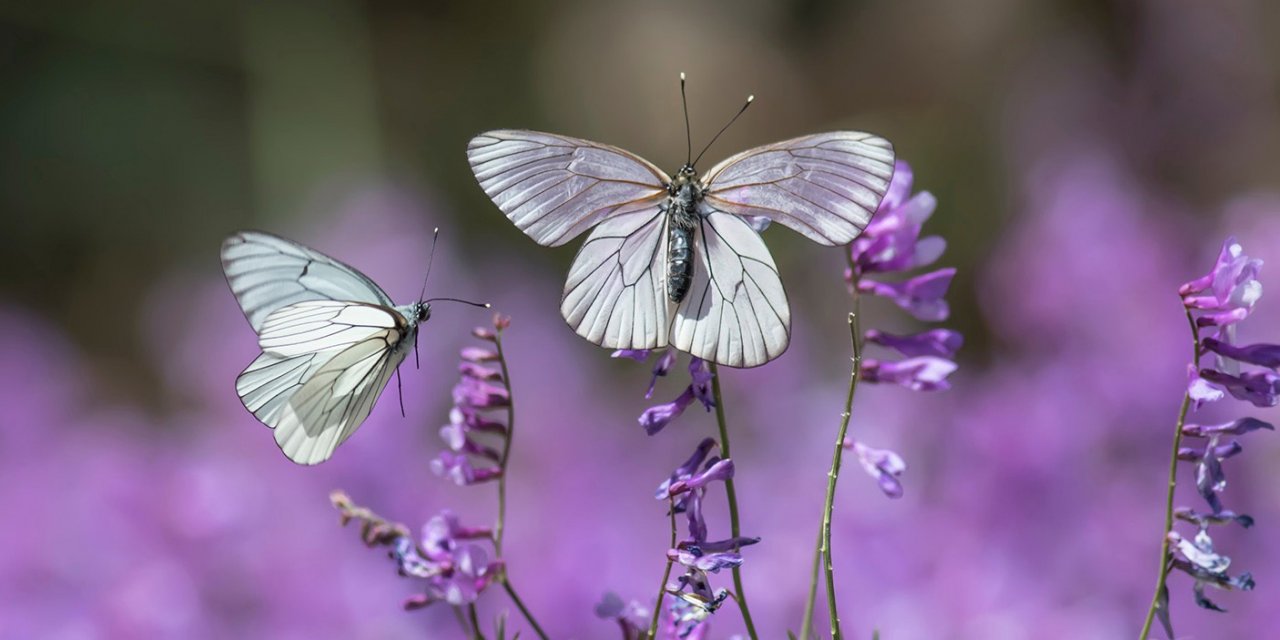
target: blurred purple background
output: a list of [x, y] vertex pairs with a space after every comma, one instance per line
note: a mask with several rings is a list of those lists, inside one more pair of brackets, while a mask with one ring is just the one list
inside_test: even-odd
[[[389, 395], [329, 464], [295, 467], [236, 399], [232, 380], [256, 353], [254, 337], [220, 275], [216, 251], [224, 235], [241, 227], [266, 228], [355, 264], [404, 302], [417, 292], [433, 226], [442, 228], [430, 292], [490, 300], [514, 321], [507, 338], [520, 423], [511, 472], [507, 559], [512, 578], [553, 638], [613, 638], [616, 629], [591, 613], [604, 590], [650, 602], [660, 576], [669, 530], [653, 489], [716, 424], [696, 407], [654, 438], [636, 424], [649, 371], [574, 337], [557, 312], [571, 249], [539, 249], [485, 201], [462, 157], [469, 136], [496, 127], [541, 128], [618, 144], [673, 169], [685, 150], [676, 74], [687, 72], [695, 143], [706, 140], [749, 92], [757, 102], [707, 157], [812, 131], [857, 127], [887, 136], [940, 204], [927, 229], [951, 243], [942, 263], [959, 267], [949, 324], [967, 335], [953, 390], [933, 396], [866, 386], [855, 407], [852, 435], [907, 459], [906, 497], [891, 502], [851, 463], [837, 495], [834, 557], [849, 637], [920, 638], [1134, 638], [1154, 585], [1169, 441], [1185, 378], [1188, 339], [1176, 286], [1207, 271], [1228, 233], [1265, 261], [1263, 285], [1280, 292], [1280, 48], [1273, 37], [1280, 7], [1269, 2], [1109, 2], [681, 3], [567, 2], [508, 10], [482, 4], [321, 1], [316, 3], [90, 4], [0, 7], [0, 468], [0, 502], [7, 510], [0, 549], [0, 638], [250, 637], [451, 638], [457, 628], [449, 609], [400, 610], [415, 586], [339, 524], [326, 494], [337, 487], [386, 516], [415, 526], [446, 506], [474, 525], [493, 517], [493, 487], [455, 488], [430, 473], [467, 329], [488, 322], [488, 313], [440, 305], [422, 335], [422, 370], [403, 367], [407, 419]], [[795, 324], [790, 351], [764, 369], [723, 372], [745, 533], [764, 540], [745, 551], [744, 579], [763, 638], [797, 629], [848, 365], [842, 258], [776, 226], [765, 234], [789, 288]], [[1273, 595], [1280, 578], [1280, 483], [1280, 442], [1261, 434], [1229, 466], [1228, 506], [1256, 516], [1257, 528], [1217, 532], [1218, 547], [1259, 581], [1255, 593], [1218, 595], [1229, 615], [1196, 610], [1186, 577], [1171, 577], [1174, 626], [1187, 639], [1280, 636]], [[1242, 340], [1280, 340], [1280, 294], [1267, 295]], [[910, 331], [902, 313], [868, 303], [868, 326]], [[722, 496], [711, 493], [711, 538], [728, 536]], [[713, 638], [741, 631], [729, 606], [714, 617]], [[482, 620], [510, 606], [497, 590], [481, 599]], [[1202, 421], [1248, 413], [1234, 403], [1208, 409]], [[670, 399], [685, 382], [663, 380], [654, 398]]]

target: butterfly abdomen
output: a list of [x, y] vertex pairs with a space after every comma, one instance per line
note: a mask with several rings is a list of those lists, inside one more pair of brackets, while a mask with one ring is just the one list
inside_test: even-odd
[[668, 296], [671, 302], [678, 303], [682, 301], [690, 288], [693, 268], [691, 247], [693, 230], [670, 225], [669, 230], [667, 285]]
[[690, 289], [693, 272], [693, 241], [696, 224], [696, 216], [688, 212], [676, 202], [669, 210], [667, 265], [667, 291], [670, 302], [677, 303], [682, 301]]

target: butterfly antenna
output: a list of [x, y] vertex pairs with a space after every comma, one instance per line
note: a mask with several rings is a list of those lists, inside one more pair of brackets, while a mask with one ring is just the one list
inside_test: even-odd
[[433, 231], [433, 236], [431, 248], [428, 261], [428, 265], [421, 290], [418, 299], [421, 300], [425, 294], [425, 290], [431, 270], [438, 237], [439, 229], [437, 226]]
[[754, 99], [754, 95], [749, 95], [745, 103], [739, 111], [712, 139], [691, 164], [696, 165], [703, 155], [714, 143], [747, 109], [752, 103]]
[[439, 301], [444, 301], [460, 303], [481, 308], [491, 308], [490, 303], [480, 303], [457, 298], [447, 297], [438, 297], [422, 301], [425, 303], [429, 303]]
[[680, 72], [680, 83], [683, 109], [686, 126], [687, 154], [687, 158], [686, 165], [691, 165], [692, 154], [691, 149], [691, 132], [685, 85], [686, 85], [686, 78], [685, 73]]

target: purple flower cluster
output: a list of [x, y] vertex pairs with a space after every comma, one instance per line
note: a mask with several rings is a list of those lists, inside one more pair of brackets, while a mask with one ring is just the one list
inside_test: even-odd
[[423, 591], [406, 599], [403, 605], [406, 610], [420, 609], [437, 602], [444, 602], [456, 606], [474, 603], [482, 591], [502, 572], [501, 560], [490, 561], [488, 551], [474, 540], [492, 540], [490, 529], [462, 527], [453, 513], [446, 510], [431, 519], [423, 528], [420, 540], [414, 541], [405, 525], [388, 521], [366, 508], [358, 506], [343, 492], [333, 492], [330, 499], [340, 513], [343, 526], [352, 521], [360, 522], [362, 540], [369, 547], [388, 546], [390, 555], [396, 562], [400, 575], [424, 581]]
[[[1280, 364], [1280, 345], [1268, 344], [1236, 345], [1236, 325], [1249, 316], [1262, 294], [1262, 285], [1257, 279], [1263, 261], [1246, 256], [1235, 238], [1227, 239], [1211, 272], [1181, 286], [1179, 292], [1187, 309], [1196, 313], [1195, 322], [1198, 329], [1212, 331], [1216, 335], [1200, 340], [1200, 353], [1211, 352], [1216, 356], [1216, 367], [1203, 369], [1198, 362], [1194, 363], [1190, 392], [1197, 406], [1223, 398], [1226, 393], [1259, 407], [1273, 407], [1280, 403], [1280, 376], [1276, 373]], [[1242, 370], [1242, 365], [1253, 366], [1254, 370]]]
[[[638, 421], [649, 435], [655, 435], [682, 414], [695, 400], [700, 402], [708, 412], [715, 407], [711, 384], [713, 376], [705, 361], [695, 357], [691, 359], [688, 369], [690, 376], [690, 383], [683, 392], [672, 401], [650, 407], [641, 414]], [[675, 364], [677, 356], [675, 349], [667, 348], [657, 360], [652, 371], [652, 379], [645, 396], [651, 399], [658, 378], [666, 376]], [[650, 350], [618, 350], [611, 355], [615, 358], [626, 358], [642, 362], [648, 359], [651, 354]]]
[[703, 515], [702, 504], [708, 487], [713, 483], [726, 481], [733, 477], [734, 467], [732, 460], [709, 455], [716, 446], [715, 439], [707, 438], [701, 441], [691, 456], [658, 487], [655, 498], [669, 501], [674, 513], [685, 513], [687, 523], [687, 537], [667, 552], [668, 559], [686, 569], [677, 579], [679, 586], [667, 588], [674, 597], [671, 612], [676, 638], [697, 637], [706, 619], [723, 603], [728, 591], [711, 589], [708, 574], [738, 567], [744, 562], [739, 549], [759, 542], [759, 538], [737, 537], [714, 541], [708, 541], [708, 527]]
[[[888, 299], [920, 321], [939, 322], [948, 319], [950, 309], [944, 298], [956, 271], [953, 267], [938, 269], [897, 282], [887, 282], [869, 277], [906, 272], [933, 264], [946, 249], [946, 241], [938, 236], [920, 237], [923, 225], [936, 209], [936, 199], [927, 191], [912, 194], [913, 172], [907, 163], [898, 160], [887, 192], [876, 214], [861, 236], [852, 243], [845, 277], [854, 298], [866, 294]], [[952, 358], [963, 344], [963, 336], [954, 330], [937, 328], [904, 335], [869, 328], [860, 338], [864, 344], [873, 344], [897, 353], [902, 358], [895, 360], [862, 358], [859, 378], [864, 382], [896, 384], [913, 391], [934, 391], [950, 389], [948, 378], [958, 367]], [[906, 464], [892, 451], [872, 449], [848, 437], [843, 446], [853, 449], [863, 467], [890, 497], [900, 497], [903, 489], [898, 479]]]
[[489, 343], [488, 347], [474, 346], [463, 348], [460, 353], [459, 380], [452, 390], [453, 406], [449, 413], [450, 422], [439, 429], [440, 437], [449, 448], [431, 462], [431, 468], [439, 476], [448, 478], [460, 486], [469, 485], [495, 480], [501, 476], [501, 454], [495, 446], [481, 442], [481, 437], [506, 438], [507, 426], [502, 422], [494, 419], [491, 414], [493, 410], [506, 410], [510, 405], [510, 394], [500, 368], [494, 365], [501, 359], [496, 348], [497, 334], [510, 325], [510, 319], [495, 315], [492, 328], [480, 327], [471, 331], [474, 337]]
[[[1263, 261], [1247, 257], [1234, 237], [1227, 240], [1211, 273], [1183, 285], [1178, 291], [1194, 321], [1197, 343], [1188, 395], [1196, 408], [1229, 395], [1259, 407], [1275, 406], [1280, 399], [1280, 378], [1275, 370], [1280, 366], [1280, 344], [1235, 345], [1237, 325], [1250, 315], [1263, 290], [1257, 278]], [[1225, 509], [1220, 495], [1228, 484], [1222, 462], [1244, 451], [1238, 437], [1257, 430], [1275, 430], [1271, 424], [1250, 416], [1218, 424], [1183, 424], [1181, 435], [1197, 442], [1196, 446], [1179, 447], [1177, 459], [1194, 465], [1196, 489], [1210, 510], [1205, 514], [1185, 507], [1174, 512], [1178, 519], [1196, 526], [1197, 532], [1190, 540], [1173, 530], [1168, 533], [1170, 545], [1177, 553], [1170, 560], [1171, 566], [1193, 577], [1195, 601], [1203, 608], [1219, 611], [1224, 610], [1204, 595], [1205, 586], [1250, 591], [1255, 584], [1250, 574], [1229, 575], [1230, 558], [1215, 552], [1209, 527], [1233, 522], [1247, 528], [1253, 525], [1252, 517]], [[1200, 360], [1212, 352], [1216, 363], [1211, 367], [1203, 367]], [[1170, 633], [1166, 607], [1162, 607], [1162, 621]], [[1214, 337], [1201, 337], [1203, 330], [1214, 332]]]
[[[920, 237], [923, 225], [936, 209], [936, 200], [928, 191], [911, 194], [913, 172], [907, 163], [898, 161], [886, 195], [872, 221], [850, 248], [850, 265], [844, 274], [854, 294], [869, 294], [888, 299], [919, 320], [931, 322], [945, 321], [949, 315], [949, 308], [944, 298], [955, 274], [955, 268], [943, 268], [893, 283], [870, 279], [869, 275], [907, 272], [934, 263], [946, 249], [945, 240], [937, 236]], [[950, 388], [946, 378], [957, 368], [952, 359], [964, 341], [959, 333], [945, 329], [935, 329], [908, 335], [896, 335], [875, 330], [868, 331], [864, 337], [865, 342], [889, 348], [906, 358], [898, 361], [863, 360], [862, 380], [872, 383], [894, 383], [913, 390], [930, 391]]]

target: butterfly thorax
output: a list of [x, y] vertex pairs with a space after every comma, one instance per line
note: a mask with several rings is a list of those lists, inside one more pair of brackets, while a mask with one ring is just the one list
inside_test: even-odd
[[704, 189], [693, 168], [687, 165], [674, 176], [668, 187], [669, 196], [661, 208], [668, 215], [667, 291], [670, 302], [678, 303], [683, 300], [691, 285], [693, 269], [693, 247], [698, 218], [697, 208], [703, 197]]

